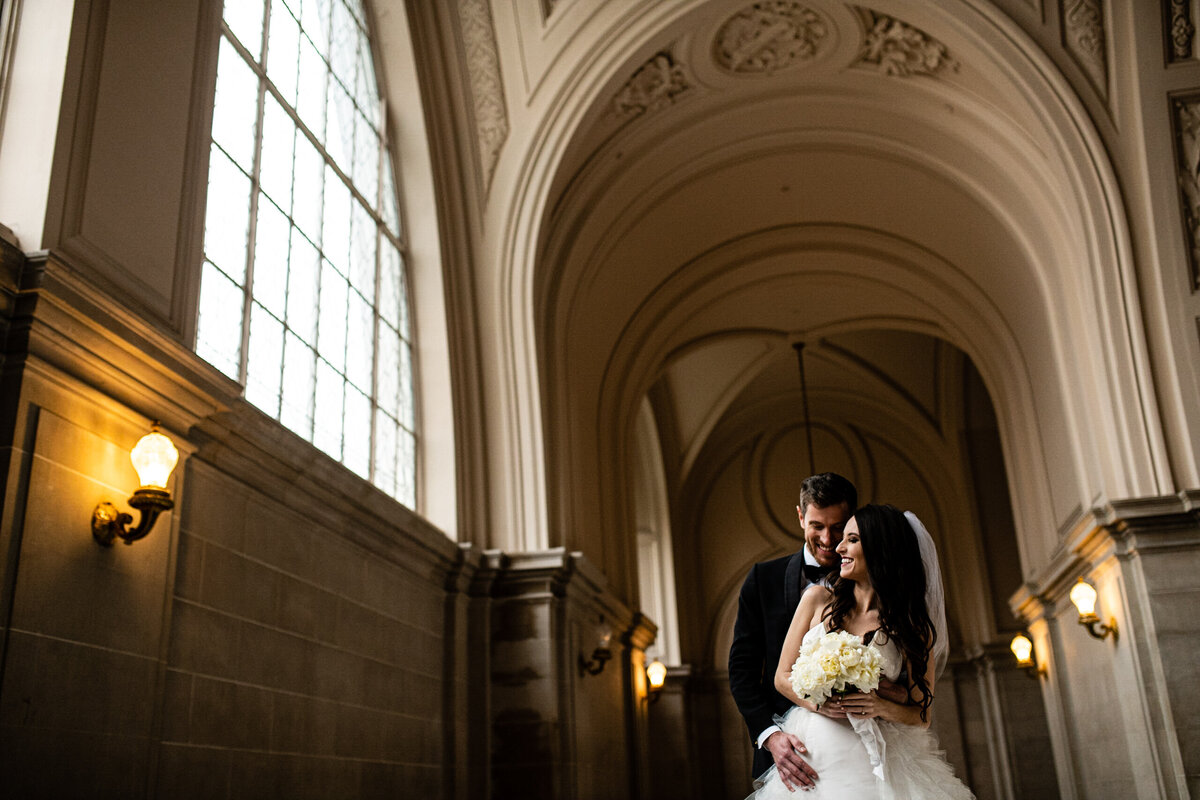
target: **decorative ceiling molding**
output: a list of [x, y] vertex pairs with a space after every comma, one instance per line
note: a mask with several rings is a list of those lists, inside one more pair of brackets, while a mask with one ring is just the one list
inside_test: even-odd
[[1187, 241], [1192, 288], [1200, 288], [1200, 95], [1174, 98], [1172, 120], [1178, 156], [1178, 179], [1185, 237]]
[[960, 64], [950, 56], [946, 45], [922, 30], [903, 21], [864, 7], [856, 7], [864, 28], [864, 39], [856, 64], [872, 65], [888, 76], [909, 77], [918, 75], [935, 76], [946, 69], [956, 71]]
[[1170, 55], [1170, 62], [1184, 61], [1194, 58], [1194, 44], [1195, 26], [1192, 20], [1192, 10], [1189, 0], [1170, 0], [1170, 14], [1163, 17], [1167, 28], [1166, 33], [1167, 39], [1171, 44]]
[[483, 187], [485, 193], [489, 187], [499, 154], [509, 132], [509, 125], [494, 28], [487, 0], [459, 0], [458, 7], [466, 62], [472, 100]]
[[778, 70], [814, 58], [830, 32], [830, 24], [819, 13], [796, 0], [766, 0], [750, 5], [728, 19], [717, 32], [714, 44], [714, 58], [719, 66], [732, 73], [769, 75]]
[[1103, 8], [1100, 0], [1062, 0], [1064, 45], [1102, 94], [1107, 95], [1107, 67]]
[[641, 66], [612, 99], [612, 109], [617, 115], [630, 117], [671, 106], [675, 101], [676, 97], [690, 89], [690, 84], [681, 65], [677, 64], [670, 52], [659, 52]]

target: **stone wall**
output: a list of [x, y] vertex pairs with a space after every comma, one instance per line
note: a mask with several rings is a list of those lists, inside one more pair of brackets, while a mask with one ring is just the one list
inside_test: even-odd
[[[239, 399], [239, 389], [171, 340], [76, 293], [71, 271], [52, 256], [32, 263], [6, 249], [6, 346], [4, 366], [4, 489], [0, 520], [0, 765], [6, 793], [22, 797], [472, 797], [623, 798], [637, 795], [648, 774], [643, 653], [654, 637], [654, 624], [616, 600], [604, 577], [579, 554], [556, 550], [510, 555], [459, 544]], [[91, 511], [104, 500], [124, 511], [137, 482], [128, 452], [151, 425], [150, 411], [162, 411], [162, 427], [181, 451], [169, 488], [175, 501], [144, 540], [103, 547], [90, 534]], [[584, 667], [606, 631], [610, 657], [594, 675]]]
[[[445, 640], [445, 577], [460, 556], [456, 544], [422, 528], [372, 532], [373, 546], [363, 541], [366, 524], [352, 517], [335, 526], [285, 492], [270, 493], [207, 462], [176, 434], [183, 461], [172, 483], [177, 509], [161, 516], [150, 535], [130, 546], [100, 547], [90, 535], [89, 520], [95, 503], [108, 499], [122, 509], [136, 482], [127, 454], [148, 423], [54, 369], [36, 361], [26, 366], [4, 509], [5, 634], [0, 687], [0, 755], [7, 788], [18, 796], [162, 797], [329, 796], [392, 797], [401, 785], [429, 798], [443, 795], [447, 658], [453, 652]], [[429, 554], [413, 559], [414, 540]]]
[[226, 784], [232, 797], [244, 792], [278, 796], [392, 796], [396, 786], [410, 787], [421, 796], [434, 797], [440, 790], [443, 743], [443, 707], [446, 644], [443, 638], [443, 586], [404, 567], [380, 558], [282, 504], [193, 459], [184, 496], [165, 687], [159, 794], [174, 797], [195, 795], [194, 776], [211, 775], [218, 797]]

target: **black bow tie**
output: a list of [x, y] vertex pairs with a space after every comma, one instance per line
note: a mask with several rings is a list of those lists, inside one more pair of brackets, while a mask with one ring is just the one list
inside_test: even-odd
[[805, 563], [803, 570], [806, 578], [810, 583], [814, 583], [824, 580], [832, 571], [832, 567], [816, 566]]

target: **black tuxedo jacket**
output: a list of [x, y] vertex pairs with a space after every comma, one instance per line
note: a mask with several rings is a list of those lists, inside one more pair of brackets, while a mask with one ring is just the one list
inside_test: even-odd
[[[792, 555], [753, 565], [741, 588], [728, 667], [731, 690], [738, 708], [744, 719], [752, 742], [768, 727], [774, 724], [774, 717], [782, 714], [793, 704], [774, 688], [774, 675], [779, 662], [784, 639], [801, 596], [810, 583], [804, 576], [804, 555], [802, 550]], [[755, 748], [753, 776], [757, 777], [774, 763], [768, 750]]]

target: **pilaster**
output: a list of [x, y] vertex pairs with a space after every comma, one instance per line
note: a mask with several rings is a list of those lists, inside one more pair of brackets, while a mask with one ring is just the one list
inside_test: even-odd
[[[490, 650], [486, 658], [489, 665], [489, 756], [493, 797], [553, 798], [564, 800], [579, 797], [623, 799], [637, 794], [640, 752], [644, 752], [643, 713], [638, 706], [644, 691], [637, 672], [644, 666], [644, 648], [653, 639], [654, 625], [619, 602], [600, 572], [581, 554], [558, 549], [512, 554], [488, 551], [484, 569], [496, 572], [489, 598]], [[613, 711], [625, 708], [624, 718]]]
[[[1177, 495], [1129, 499], [1094, 509], [1075, 527], [1059, 555], [1038, 578], [1011, 599], [1015, 613], [1028, 624], [1040, 663], [1048, 668], [1043, 687], [1058, 775], [1064, 797], [1108, 796], [1186, 798], [1200, 792], [1200, 704], [1194, 694], [1194, 665], [1200, 658], [1200, 620], [1193, 611], [1200, 602], [1200, 492], [1182, 492]], [[1082, 625], [1067, 595], [1079, 578], [1094, 584], [1098, 594], [1097, 615], [1115, 623], [1116, 634], [1099, 641]]]

